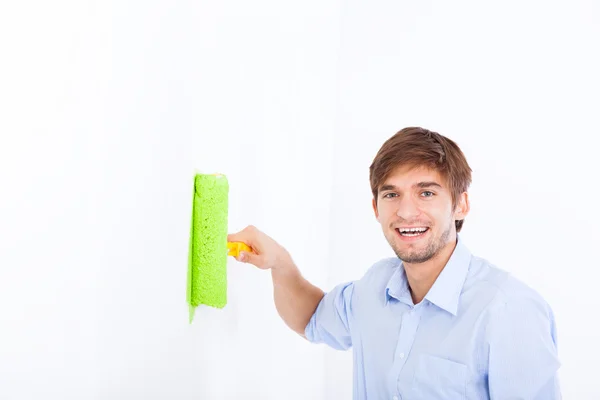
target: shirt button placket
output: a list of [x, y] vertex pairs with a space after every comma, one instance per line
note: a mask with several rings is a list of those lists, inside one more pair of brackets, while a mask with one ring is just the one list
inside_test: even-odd
[[[396, 360], [395, 360], [397, 375], [396, 385], [398, 385], [400, 373], [406, 362], [406, 358], [412, 347], [419, 324], [420, 318], [420, 314], [412, 310], [403, 314], [402, 321], [396, 352]], [[401, 400], [400, 394], [393, 396], [392, 400]]]

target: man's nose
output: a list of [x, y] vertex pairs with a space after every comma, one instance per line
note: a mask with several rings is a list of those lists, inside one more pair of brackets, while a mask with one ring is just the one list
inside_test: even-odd
[[420, 214], [420, 209], [419, 211], [418, 205], [414, 199], [410, 197], [406, 197], [400, 201], [396, 214], [399, 218], [400, 217], [405, 220], [411, 220]]

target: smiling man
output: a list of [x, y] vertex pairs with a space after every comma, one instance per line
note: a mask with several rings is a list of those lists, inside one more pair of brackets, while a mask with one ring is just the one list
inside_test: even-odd
[[556, 344], [556, 327], [552, 310], [538, 293], [506, 272], [470, 252], [459, 236], [470, 207], [467, 189], [471, 182], [471, 170], [461, 150], [453, 141], [437, 133], [420, 128], [404, 128], [383, 144], [370, 167], [370, 178], [375, 216], [381, 225], [384, 235], [397, 257], [376, 262], [360, 280], [340, 284], [327, 294], [304, 279], [287, 251], [271, 238], [252, 226], [230, 236], [227, 240], [244, 242], [252, 247], [252, 253], [244, 253], [237, 259], [271, 271], [274, 287], [275, 304], [279, 314], [289, 327], [313, 343], [324, 343], [340, 351], [353, 347], [354, 371], [354, 399], [426, 400], [443, 399], [502, 399], [555, 400], [561, 398], [557, 374], [560, 365]]

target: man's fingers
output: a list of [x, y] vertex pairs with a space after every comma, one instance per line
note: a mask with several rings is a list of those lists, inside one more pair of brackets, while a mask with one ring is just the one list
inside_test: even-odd
[[263, 244], [264, 237], [258, 229], [253, 226], [249, 226], [237, 233], [229, 234], [227, 238], [228, 242], [240, 242], [244, 243], [251, 248], [251, 251], [240, 251], [236, 259], [237, 261], [252, 264], [262, 269], [265, 269], [265, 256], [261, 250], [261, 244]]
[[233, 234], [228, 234], [227, 238], [227, 242], [241, 242], [240, 234], [239, 233], [235, 233]]
[[255, 235], [254, 231], [256, 228], [250, 226], [239, 232], [228, 235], [227, 240], [229, 242], [242, 242], [246, 244], [251, 247], [253, 247], [253, 239]]

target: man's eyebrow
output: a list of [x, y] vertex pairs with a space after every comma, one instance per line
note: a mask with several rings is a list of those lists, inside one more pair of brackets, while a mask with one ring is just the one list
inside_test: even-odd
[[[427, 188], [436, 187], [442, 190], [442, 186], [438, 183], [434, 181], [422, 181], [424, 182], [419, 182], [413, 185], [413, 188]], [[380, 189], [380, 191], [395, 190], [397, 190], [397, 186], [389, 184], [384, 184]]]
[[384, 184], [380, 189], [380, 191], [395, 190], [396, 188], [396, 186], [388, 184]]
[[438, 183], [434, 181], [426, 181], [424, 182], [420, 182], [414, 185], [413, 186], [413, 187], [424, 188], [436, 187], [442, 189], [442, 186]]

